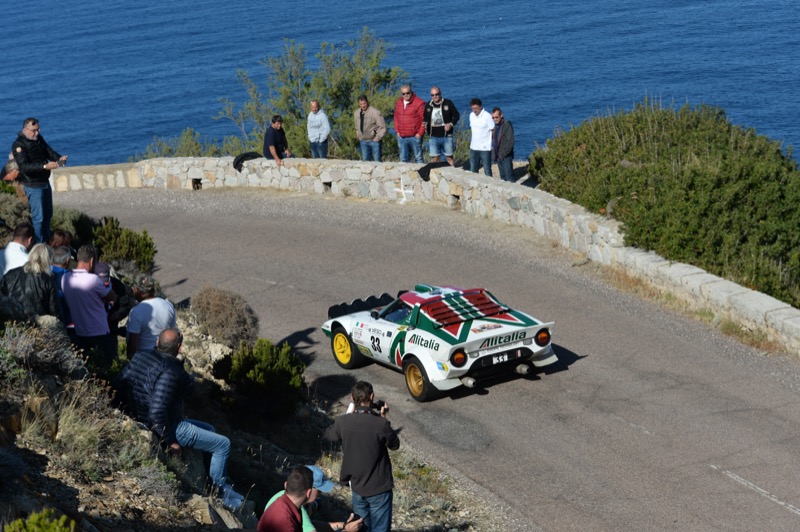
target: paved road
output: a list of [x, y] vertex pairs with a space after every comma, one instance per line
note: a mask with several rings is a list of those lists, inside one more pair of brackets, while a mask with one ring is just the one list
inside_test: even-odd
[[[113, 214], [127, 226], [147, 229], [157, 242], [159, 278], [174, 301], [186, 300], [205, 282], [243, 293], [261, 318], [261, 334], [274, 340], [287, 338], [308, 356], [319, 393], [343, 395], [356, 377], [372, 380], [379, 396], [391, 403], [393, 424], [404, 427], [402, 437], [453, 473], [476, 483], [478, 492], [495, 497], [522, 530], [800, 530], [799, 369], [794, 360], [763, 356], [693, 322], [605, 286], [585, 268], [572, 266], [570, 257], [523, 230], [505, 227], [431, 206], [377, 204], [251, 190], [184, 192], [146, 191], [84, 192], [57, 194], [56, 203], [81, 209], [95, 216]], [[332, 361], [327, 340], [319, 330], [329, 304], [408, 287], [418, 282], [488, 287], [504, 301], [555, 323], [556, 352], [566, 363], [561, 371], [497, 383], [477, 393], [458, 394], [426, 405], [408, 399], [401, 374], [373, 366], [344, 375]]]

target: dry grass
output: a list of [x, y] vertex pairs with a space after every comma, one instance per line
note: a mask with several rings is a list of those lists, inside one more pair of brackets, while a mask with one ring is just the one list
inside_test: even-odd
[[257, 338], [259, 326], [257, 316], [245, 299], [240, 295], [230, 291], [207, 285], [199, 290], [191, 299], [191, 308], [198, 321], [208, 333], [218, 341], [234, 349], [239, 348], [240, 342], [244, 342], [248, 345], [253, 345]]
[[771, 338], [765, 330], [758, 328], [752, 329], [738, 323], [728, 317], [723, 316], [708, 307], [699, 307], [667, 290], [663, 290], [640, 278], [631, 275], [625, 271], [615, 268], [609, 268], [593, 264], [595, 273], [601, 278], [618, 289], [635, 295], [643, 299], [654, 302], [665, 308], [705, 323], [725, 335], [731, 337], [744, 344], [769, 353], [776, 353], [785, 351], [785, 347]]

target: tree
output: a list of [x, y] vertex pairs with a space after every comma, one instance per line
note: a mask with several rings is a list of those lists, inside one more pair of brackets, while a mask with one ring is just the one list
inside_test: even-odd
[[[248, 147], [254, 148], [260, 142], [273, 114], [281, 115], [291, 150], [298, 156], [309, 157], [310, 153], [305, 128], [310, 99], [319, 100], [331, 123], [331, 137], [329, 141], [329, 153], [332, 158], [358, 159], [358, 149], [353, 120], [353, 115], [359, 94], [366, 94], [372, 104], [388, 118], [400, 86], [408, 80], [408, 74], [398, 67], [386, 67], [382, 65], [389, 45], [365, 27], [356, 39], [347, 41], [343, 46], [325, 42], [315, 57], [319, 65], [314, 69], [308, 66], [308, 54], [304, 45], [286, 39], [281, 56], [264, 59], [261, 63], [268, 69], [266, 100], [248, 73], [240, 70], [237, 75], [250, 98], [240, 109], [230, 100], [223, 100], [224, 107], [219, 117], [233, 121], [241, 132]], [[396, 142], [385, 142], [384, 151], [387, 158], [397, 153]]]

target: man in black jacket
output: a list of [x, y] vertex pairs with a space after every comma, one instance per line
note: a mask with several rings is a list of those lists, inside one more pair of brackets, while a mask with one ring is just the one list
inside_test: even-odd
[[50, 224], [53, 214], [52, 191], [49, 183], [50, 171], [66, 163], [68, 157], [60, 155], [51, 148], [39, 134], [40, 128], [39, 121], [35, 118], [26, 118], [23, 123], [23, 127], [12, 147], [12, 153], [19, 170], [19, 179], [22, 183], [30, 205], [32, 220], [38, 242], [48, 243], [50, 236]]
[[337, 416], [333, 425], [326, 429], [324, 438], [334, 442], [342, 440], [343, 456], [339, 480], [343, 483], [349, 482], [352, 492], [352, 502], [353, 512], [362, 517], [369, 532], [384, 532], [390, 530], [392, 517], [393, 481], [392, 468], [388, 450], [397, 450], [400, 444], [399, 437], [385, 416], [389, 405], [381, 404], [379, 414], [373, 406], [374, 395], [372, 385], [364, 381], [359, 381], [352, 387], [351, 394], [355, 408], [352, 413]]
[[183, 338], [179, 328], [168, 328], [159, 335], [155, 350], [137, 352], [113, 383], [121, 400], [133, 416], [157, 435], [170, 454], [180, 456], [183, 447], [194, 448], [212, 454], [209, 470], [209, 475], [225, 506], [235, 511], [242, 507], [245, 498], [233, 490], [226, 477], [227, 462], [230, 452], [230, 441], [227, 437], [217, 434], [209, 423], [183, 418], [183, 399], [194, 391], [194, 381], [177, 358]]
[[514, 182], [513, 171], [514, 143], [515, 143], [514, 132], [511, 122], [505, 120], [502, 110], [496, 106], [492, 111], [492, 117], [495, 127], [492, 133], [492, 149], [494, 161], [498, 166], [501, 179], [504, 181]]
[[442, 98], [441, 90], [435, 86], [430, 90], [431, 100], [425, 105], [423, 121], [429, 138], [429, 152], [432, 162], [440, 162], [440, 156], [444, 155], [450, 166], [454, 166], [454, 158], [455, 144], [454, 129], [460, 117], [458, 110], [451, 100]]

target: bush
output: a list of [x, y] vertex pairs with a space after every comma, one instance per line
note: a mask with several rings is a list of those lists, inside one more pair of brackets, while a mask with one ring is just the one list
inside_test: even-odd
[[258, 335], [258, 319], [254, 312], [247, 302], [241, 295], [222, 289], [206, 285], [199, 290], [191, 299], [191, 308], [198, 321], [215, 340], [234, 349], [243, 342], [247, 345], [252, 346]]
[[54, 511], [51, 509], [46, 509], [42, 511], [33, 513], [25, 519], [19, 519], [10, 523], [4, 527], [4, 532], [74, 532], [76, 524], [65, 515], [63, 515], [58, 519], [53, 518]]
[[530, 170], [545, 190], [597, 212], [611, 214], [622, 222], [627, 244], [654, 251], [668, 259], [693, 264], [738, 283], [766, 293], [796, 306], [800, 305], [800, 235], [796, 230], [796, 222], [800, 217], [800, 173], [789, 149], [783, 154], [780, 143], [729, 123], [722, 110], [708, 106], [668, 108], [646, 99], [631, 111], [591, 119], [549, 141], [546, 147], [537, 149], [531, 156]]
[[153, 241], [145, 228], [141, 233], [125, 228], [120, 227], [119, 221], [112, 217], [104, 217], [93, 232], [94, 244], [99, 250], [101, 260], [111, 263], [116, 267], [124, 269], [125, 261], [133, 261], [141, 272], [148, 272], [152, 270], [154, 265], [154, 257], [157, 252]]
[[74, 238], [72, 246], [76, 249], [83, 244], [91, 243], [93, 240], [93, 233], [99, 222], [84, 213], [77, 210], [59, 206], [55, 206], [51, 226], [53, 230], [59, 229], [70, 232]]
[[23, 416], [23, 425], [20, 443], [44, 448], [51, 461], [85, 481], [97, 481], [115, 470], [131, 471], [151, 461], [150, 441], [141, 437], [135, 424], [131, 423], [125, 416], [111, 406], [111, 398], [103, 383], [89, 379], [68, 382], [60, 393], [51, 400], [41, 400]]
[[63, 326], [57, 318], [50, 316], [43, 316], [39, 318], [36, 326], [14, 323], [8, 325], [0, 339], [0, 352], [5, 352], [15, 360], [16, 364], [30, 371], [61, 376], [68, 376], [74, 374], [83, 374], [81, 360], [77, 358]]
[[279, 348], [266, 339], [258, 339], [253, 347], [242, 343], [232, 356], [232, 367], [227, 381], [236, 386], [237, 390], [249, 399], [248, 403], [264, 408], [276, 419], [286, 419], [293, 414], [304, 383], [302, 375], [306, 367], [304, 362], [293, 352], [291, 347], [285, 343]]
[[31, 222], [30, 213], [26, 204], [14, 195], [8, 194], [0, 194], [0, 219], [6, 224], [0, 228], [0, 247], [4, 247], [11, 240], [15, 226], [21, 223]]

